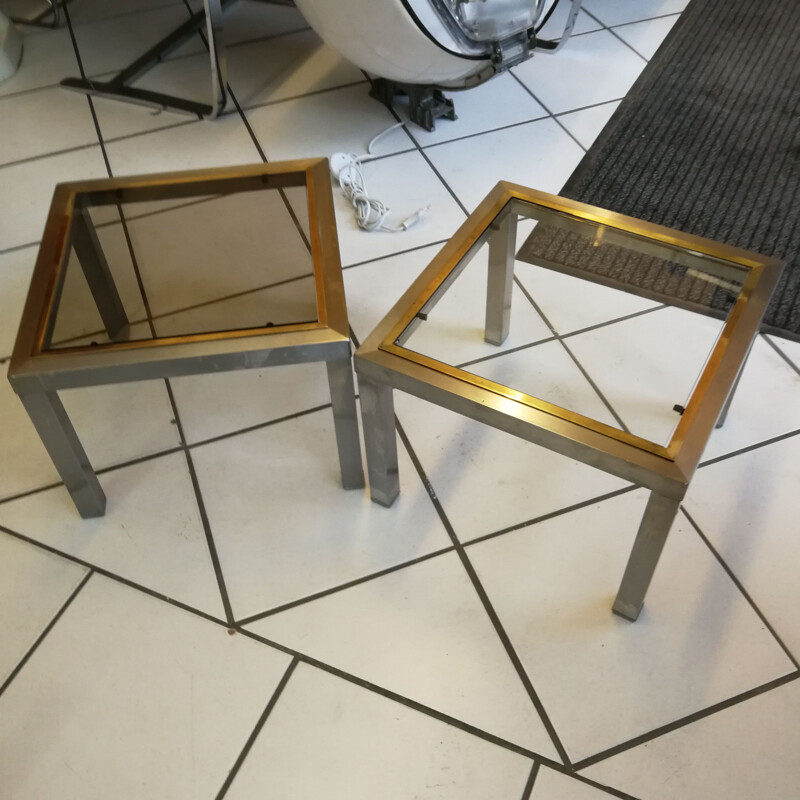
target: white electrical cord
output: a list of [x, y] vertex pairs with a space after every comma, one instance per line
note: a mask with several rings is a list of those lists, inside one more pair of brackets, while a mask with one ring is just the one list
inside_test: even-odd
[[390, 210], [384, 203], [369, 197], [361, 164], [376, 157], [372, 151], [375, 144], [382, 138], [406, 123], [398, 122], [376, 135], [369, 143], [366, 154], [360, 155], [337, 152], [332, 155], [330, 161], [332, 175], [339, 181], [341, 190], [354, 207], [358, 226], [367, 231], [381, 230], [391, 232], [401, 232], [407, 230], [415, 224], [430, 210], [430, 206], [418, 209], [398, 225], [391, 224], [387, 221]]

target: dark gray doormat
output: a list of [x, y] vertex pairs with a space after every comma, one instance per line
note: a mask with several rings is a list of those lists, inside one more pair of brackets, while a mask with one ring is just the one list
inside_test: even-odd
[[[579, 201], [784, 259], [784, 273], [765, 316], [763, 329], [800, 341], [800, 69], [800, 2], [796, 0], [693, 0], [565, 186], [561, 194]], [[541, 256], [548, 243], [535, 231], [519, 252], [520, 259], [536, 261], [532, 248]], [[626, 282], [617, 269], [604, 283]], [[639, 286], [639, 293], [659, 295], [658, 287]]]

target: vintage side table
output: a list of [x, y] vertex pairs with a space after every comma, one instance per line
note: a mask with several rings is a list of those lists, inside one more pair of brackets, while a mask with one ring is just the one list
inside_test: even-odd
[[[56, 187], [13, 352], [8, 375], [82, 517], [103, 515], [106, 498], [58, 395], [59, 389], [316, 361], [326, 363], [343, 487], [364, 486], [351, 362], [351, 350], [327, 159], [317, 159], [260, 165], [61, 184]], [[280, 370], [275, 370], [273, 391], [281, 392]]]
[[[723, 421], [739, 375], [780, 272], [779, 261], [512, 184], [500, 183], [472, 214], [357, 351], [354, 361], [358, 379], [372, 500], [391, 506], [399, 489], [392, 389], [398, 389], [650, 489], [650, 497], [612, 610], [635, 621], [667, 535], [712, 430]], [[537, 346], [515, 348], [514, 356], [527, 355], [531, 366], [514, 375], [523, 384], [513, 387], [497, 380], [491, 366], [507, 359], [482, 356], [454, 364], [454, 314], [437, 329], [435, 308], [469, 264], [488, 275], [485, 315], [478, 320], [462, 320], [466, 339], [482, 332], [486, 342], [500, 346], [508, 336], [515, 267], [523, 259], [540, 270], [552, 270], [654, 300], [652, 313], [678, 327], [691, 327], [692, 320], [702, 322], [704, 334], [689, 342], [695, 351], [686, 366], [683, 395], [663, 397], [640, 429], [628, 424], [599, 391], [603, 376], [574, 373], [593, 387], [606, 407], [602, 414], [553, 402], [538, 393], [537, 372], [544, 370]], [[668, 334], [648, 357], [648, 370], [656, 368], [671, 344]], [[571, 345], [554, 334], [550, 343], [571, 355]], [[614, 356], [604, 352], [603, 364], [613, 363]], [[650, 394], [640, 404], [653, 404]]]

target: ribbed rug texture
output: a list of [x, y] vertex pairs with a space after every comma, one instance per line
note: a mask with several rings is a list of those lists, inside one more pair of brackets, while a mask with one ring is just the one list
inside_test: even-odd
[[692, 0], [658, 51], [561, 192], [566, 197], [785, 260], [784, 272], [765, 315], [763, 329], [800, 341], [800, 61], [800, 0]]

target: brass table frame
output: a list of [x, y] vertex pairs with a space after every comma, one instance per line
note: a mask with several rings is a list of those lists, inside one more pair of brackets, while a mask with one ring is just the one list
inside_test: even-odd
[[[399, 492], [398, 466], [392, 390], [396, 388], [652, 490], [613, 608], [621, 616], [636, 620], [670, 528], [714, 426], [721, 425], [766, 306], [780, 273], [780, 261], [516, 185], [502, 182], [482, 202], [355, 353], [354, 364], [358, 378], [362, 419], [372, 500], [389, 507]], [[658, 255], [673, 253], [675, 246], [748, 270], [745, 281], [667, 448], [404, 348], [402, 344], [418, 320], [422, 320], [482, 245], [489, 244], [485, 339], [499, 345], [508, 333], [515, 250], [517, 216], [533, 206], [556, 212], [575, 226], [602, 226], [604, 239], [613, 239], [616, 232], [638, 235], [643, 251]], [[587, 272], [579, 277], [594, 279]]]
[[[364, 486], [351, 360], [351, 348], [327, 159], [315, 159], [270, 164], [67, 183], [56, 186], [8, 372], [9, 382], [19, 396], [82, 517], [101, 516], [107, 500], [57, 393], [60, 389], [307, 362], [326, 362], [343, 487], [360, 488]], [[133, 341], [127, 340], [129, 323], [86, 208], [95, 206], [226, 194], [259, 189], [279, 189], [306, 186], [318, 321]], [[111, 342], [106, 344], [48, 349], [70, 253], [73, 247]]]

